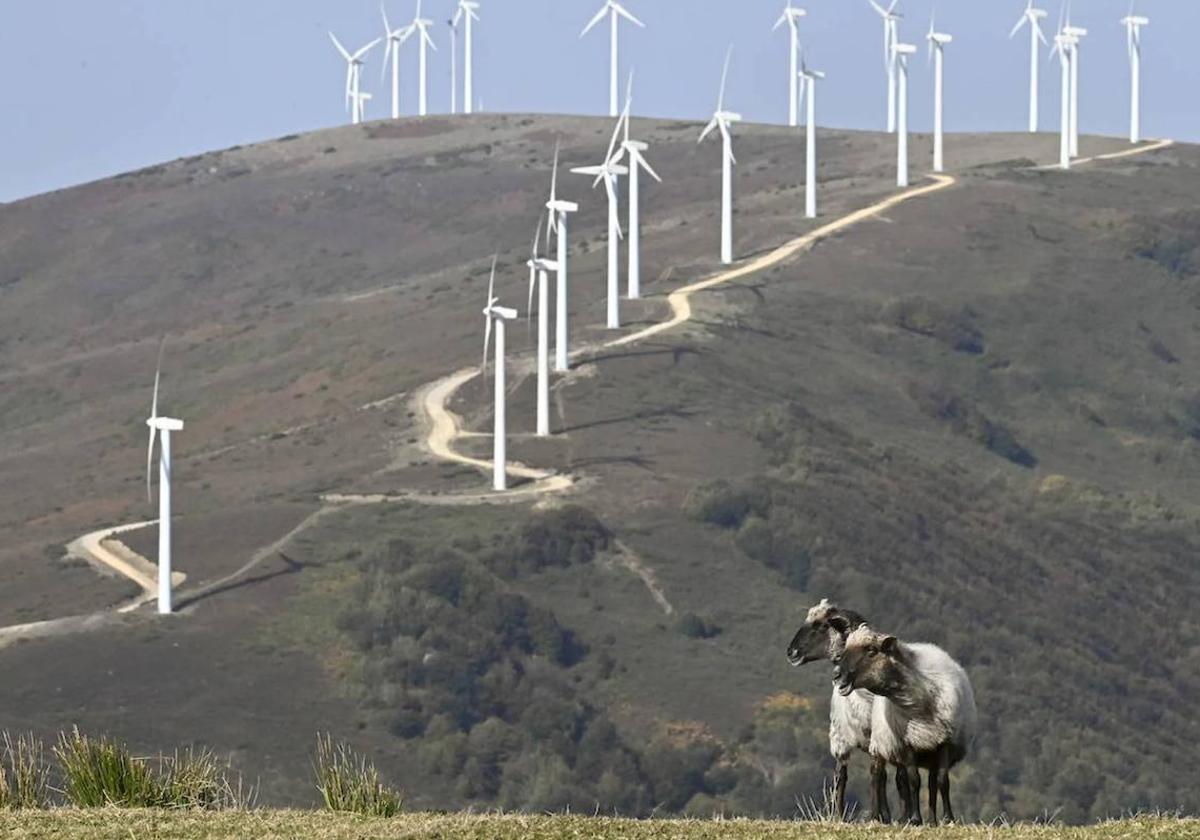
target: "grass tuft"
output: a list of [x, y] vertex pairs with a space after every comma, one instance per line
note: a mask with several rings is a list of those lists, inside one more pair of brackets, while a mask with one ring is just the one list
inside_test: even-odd
[[113, 806], [130, 808], [157, 807], [163, 804], [161, 785], [145, 762], [133, 757], [125, 745], [104, 737], [94, 739], [81, 733], [76, 726], [71, 733], [61, 733], [54, 751], [62, 766], [65, 796], [70, 804], [79, 808], [92, 808]]
[[42, 743], [30, 733], [13, 738], [7, 731], [1, 737], [3, 749], [0, 759], [0, 809], [44, 809], [49, 807], [50, 793], [50, 772]]
[[402, 808], [402, 796], [382, 784], [377, 769], [366, 757], [356, 753], [345, 743], [334, 743], [330, 735], [318, 735], [314, 767], [317, 789], [321, 794], [326, 808], [331, 811], [355, 813], [366, 816], [391, 817], [399, 814]]

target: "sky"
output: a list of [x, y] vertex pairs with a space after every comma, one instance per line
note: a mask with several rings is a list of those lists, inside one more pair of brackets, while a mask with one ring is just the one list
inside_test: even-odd
[[[353, 49], [383, 34], [378, 0], [2, 0], [0, 15], [0, 203], [184, 156], [344, 124], [344, 64], [327, 37], [330, 29]], [[726, 105], [754, 123], [787, 121], [788, 41], [785, 27], [772, 32], [785, 0], [623, 0], [648, 28], [621, 27], [621, 73], [636, 67], [635, 115], [705, 120], [714, 109], [725, 50], [734, 47]], [[476, 92], [488, 112], [604, 114], [608, 103], [608, 28], [578, 36], [603, 0], [483, 0], [476, 32]], [[902, 39], [923, 47], [910, 66], [911, 127], [928, 131], [932, 121], [932, 75], [923, 49], [935, 3], [938, 29], [955, 36], [946, 53], [946, 131], [1019, 130], [1027, 123], [1029, 43], [1026, 35], [1008, 38], [1026, 0], [900, 0]], [[818, 123], [835, 127], [880, 129], [887, 113], [881, 21], [865, 0], [794, 0], [809, 12], [801, 24], [801, 40], [811, 67], [827, 72], [818, 101]], [[1152, 20], [1143, 34], [1143, 129], [1146, 136], [1200, 141], [1200, 54], [1193, 39], [1200, 28], [1198, 0], [1138, 0], [1138, 12]], [[1080, 117], [1083, 132], [1118, 135], [1129, 132], [1129, 67], [1121, 18], [1129, 12], [1129, 0], [1073, 0], [1073, 23], [1091, 30], [1081, 50]], [[449, 28], [455, 0], [422, 0], [439, 51], [430, 55], [430, 110], [450, 110]], [[390, 81], [381, 83], [382, 45], [369, 56], [364, 88], [375, 94], [367, 118], [390, 114]], [[1042, 128], [1054, 129], [1058, 119], [1058, 66], [1042, 51]], [[415, 40], [404, 51], [405, 112], [416, 104]], [[416, 0], [386, 0], [394, 25], [413, 18]], [[1059, 0], [1043, 0], [1049, 37], [1059, 15]]]

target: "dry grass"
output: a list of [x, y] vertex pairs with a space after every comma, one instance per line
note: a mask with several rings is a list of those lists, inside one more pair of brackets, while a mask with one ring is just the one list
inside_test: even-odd
[[1131, 838], [1162, 840], [1194, 840], [1200, 837], [1200, 821], [1149, 817], [1110, 822], [1086, 828], [1046, 826], [964, 826], [936, 829], [908, 829], [849, 824], [723, 820], [636, 821], [601, 818], [406, 814], [388, 819], [314, 812], [274, 811], [203, 813], [183, 811], [111, 810], [0, 813], [0, 836], [25, 840], [85, 838], [99, 840], [134, 837], [161, 840], [187, 840], [252, 837], [267, 840], [302, 837], [310, 840], [368, 840], [388, 838], [455, 840], [644, 840], [821, 840], [881, 840], [926, 835], [944, 840], [1125, 840]]

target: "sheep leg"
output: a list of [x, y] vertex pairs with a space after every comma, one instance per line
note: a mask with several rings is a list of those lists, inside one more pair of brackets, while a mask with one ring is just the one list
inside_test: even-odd
[[920, 796], [921, 784], [919, 770], [917, 765], [913, 764], [899, 769], [898, 773], [907, 775], [908, 779], [907, 787], [909, 792], [908, 811], [908, 823], [914, 825], [922, 825], [920, 802]]
[[928, 822], [930, 826], [937, 826], [938, 822], [937, 811], [937, 803], [939, 791], [939, 783], [941, 762], [936, 760], [935, 763], [928, 769]]
[[839, 759], [837, 764], [834, 787], [834, 804], [835, 812], [839, 820], [845, 820], [846, 815], [845, 796], [848, 774], [848, 765], [847, 761]]
[[912, 806], [909, 779], [906, 766], [897, 764], [895, 767], [895, 782], [900, 803], [902, 807], [901, 823], [906, 824], [912, 822]]
[[954, 823], [955, 819], [951, 804], [950, 792], [949, 762], [947, 753], [948, 749], [944, 748], [939, 764], [938, 775], [938, 780], [944, 811], [944, 821], [947, 823]]
[[873, 757], [870, 768], [871, 810], [871, 819], [881, 823], [890, 823], [891, 818], [886, 789], [887, 781], [887, 762], [880, 758]]

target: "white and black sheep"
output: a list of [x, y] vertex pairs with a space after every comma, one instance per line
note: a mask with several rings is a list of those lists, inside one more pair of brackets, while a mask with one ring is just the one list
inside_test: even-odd
[[[872, 708], [875, 696], [867, 691], [855, 691], [843, 696], [835, 686], [831, 696], [829, 737], [831, 754], [836, 764], [834, 791], [834, 804], [837, 815], [845, 817], [845, 798], [849, 762], [854, 750], [870, 751]], [[840, 654], [849, 633], [866, 622], [857, 612], [843, 610], [824, 599], [809, 610], [805, 622], [796, 633], [788, 647], [787, 654], [790, 664], [797, 667], [810, 662], [833, 659]], [[873, 758], [870, 770], [871, 780], [871, 818], [881, 822], [891, 821], [886, 788], [886, 761]], [[900, 773], [897, 778], [898, 784], [907, 785], [907, 777]], [[902, 785], [901, 796], [906, 799], [907, 792]]]
[[903, 768], [908, 777], [912, 800], [905, 806], [911, 820], [920, 823], [918, 766], [928, 771], [930, 824], [937, 824], [937, 796], [940, 791], [947, 821], [955, 820], [950, 798], [949, 770], [966, 756], [974, 740], [977, 718], [973, 689], [965, 670], [941, 648], [930, 644], [901, 642], [894, 636], [876, 632], [864, 623], [847, 636], [844, 649], [835, 660], [836, 689], [844, 696], [851, 696], [864, 689], [878, 696], [872, 707], [870, 755]]

